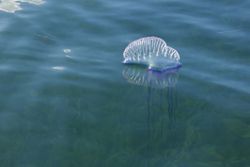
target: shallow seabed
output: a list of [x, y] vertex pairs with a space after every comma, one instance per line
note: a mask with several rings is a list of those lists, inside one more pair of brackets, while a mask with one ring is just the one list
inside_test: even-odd
[[[250, 2], [246, 0], [239, 1], [233, 0], [210, 1], [186, 0], [128, 0], [124, 1], [114, 0], [48, 0], [40, 5], [19, 2], [22, 9], [11, 13], [0, 11], [0, 148], [0, 166], [8, 167], [110, 167], [250, 167], [250, 50], [249, 46], [250, 40]], [[179, 71], [163, 75], [154, 74], [133, 66], [123, 66], [122, 52], [129, 42], [144, 36], [159, 36], [179, 52], [183, 66]]]

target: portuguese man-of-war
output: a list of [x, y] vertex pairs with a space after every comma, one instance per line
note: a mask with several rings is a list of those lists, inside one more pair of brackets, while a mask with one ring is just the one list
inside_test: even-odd
[[138, 39], [130, 43], [126, 48], [123, 53], [124, 60], [123, 63], [126, 64], [136, 64], [143, 65], [147, 66], [149, 70], [162, 72], [168, 70], [173, 69], [177, 69], [181, 66], [179, 53], [173, 48], [167, 45], [165, 41], [159, 37], [155, 37], [151, 36], [153, 37], [146, 37]]

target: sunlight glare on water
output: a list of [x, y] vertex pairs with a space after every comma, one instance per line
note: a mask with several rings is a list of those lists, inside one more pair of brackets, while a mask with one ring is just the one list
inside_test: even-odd
[[20, 3], [28, 3], [36, 5], [40, 5], [44, 3], [44, 1], [42, 0], [0, 0], [0, 11], [8, 12], [10, 13], [14, 13], [14, 12], [22, 9], [20, 5], [22, 4]]

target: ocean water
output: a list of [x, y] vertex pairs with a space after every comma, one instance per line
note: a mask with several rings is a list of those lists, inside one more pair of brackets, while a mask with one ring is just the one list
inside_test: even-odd
[[[72, 0], [29, 1], [25, 2], [1, 0], [0, 5], [0, 167], [7, 167], [137, 167], [250, 167], [250, 40], [250, 2], [246, 0], [239, 1], [233, 0], [210, 1], [186, 0]], [[180, 53], [182, 68], [163, 75], [151, 73], [140, 67], [123, 65], [122, 51], [132, 41], [145, 36], [159, 36]]]

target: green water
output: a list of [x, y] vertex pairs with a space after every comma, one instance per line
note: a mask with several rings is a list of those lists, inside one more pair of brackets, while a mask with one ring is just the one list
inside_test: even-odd
[[[246, 0], [239, 1], [233, 0], [228, 1], [168, 0], [121, 1], [109, 0], [82, 0], [66, 1], [50, 0], [39, 6], [25, 3], [20, 4], [23, 10], [12, 13], [0, 12], [0, 167], [146, 167], [250, 167], [250, 50], [249, 46], [250, 40], [250, 2]], [[154, 35], [161, 37], [171, 46], [178, 50], [183, 66], [178, 72], [161, 77], [153, 76], [151, 82], [142, 79], [152, 75], [137, 67], [127, 67], [122, 64], [122, 53], [128, 43], [141, 37]]]

